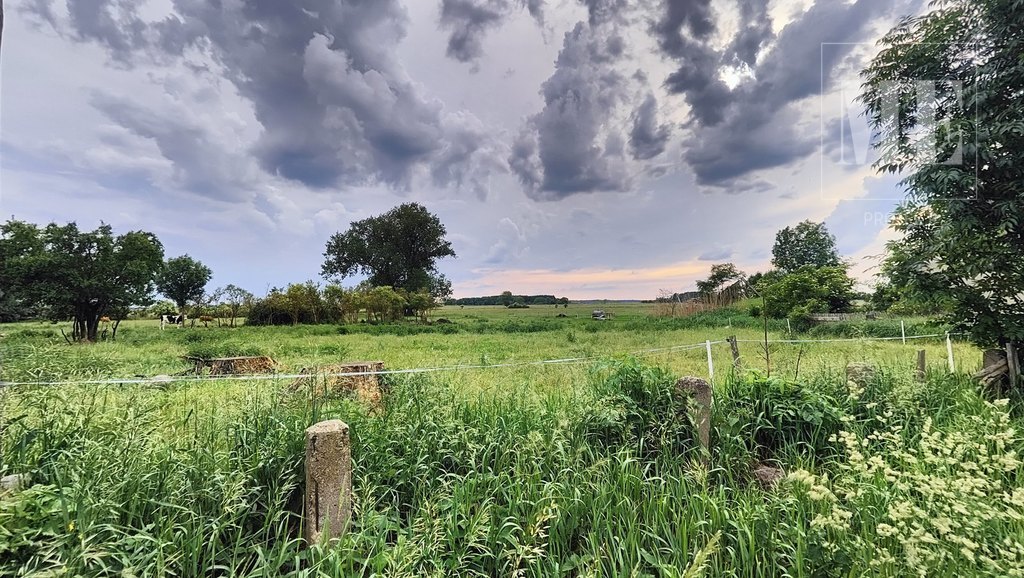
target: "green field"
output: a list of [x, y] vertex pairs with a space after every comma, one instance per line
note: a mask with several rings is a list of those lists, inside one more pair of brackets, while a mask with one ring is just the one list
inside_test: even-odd
[[[381, 359], [389, 369], [473, 366], [465, 369], [388, 376], [385, 407], [375, 412], [346, 397], [314, 399], [286, 388], [292, 379], [179, 381], [167, 383], [20, 385], [0, 389], [0, 474], [31, 471], [35, 485], [0, 500], [0, 575], [651, 576], [1019, 575], [1024, 565], [1024, 444], [1017, 402], [995, 403], [964, 375], [980, 366], [980, 352], [964, 343], [954, 345], [958, 374], [949, 374], [943, 337], [910, 342], [855, 340], [827, 343], [770, 345], [771, 379], [763, 353], [761, 321], [736, 310], [679, 319], [652, 318], [648, 305], [571, 305], [567, 308], [446, 307], [433, 315], [452, 324], [374, 326], [220, 327], [159, 330], [156, 320], [123, 322], [115, 342], [68, 346], [54, 324], [33, 322], [0, 326], [4, 382], [116, 379], [179, 373], [188, 368], [181, 355], [270, 355], [284, 375], [318, 364]], [[299, 538], [304, 428], [329, 417], [349, 422], [353, 438], [355, 513], [351, 529], [338, 545], [305, 548]], [[713, 345], [715, 399], [711, 454], [705, 458], [696, 443], [686, 400], [672, 393], [678, 376], [709, 376], [705, 348], [669, 349], [732, 336], [740, 338], [743, 369], [733, 372], [728, 344]], [[899, 323], [821, 328], [802, 337], [897, 334]], [[852, 388], [842, 373], [850, 361], [872, 361], [880, 370], [871, 382]], [[751, 473], [761, 463], [781, 467], [788, 475], [777, 487], [764, 490]], [[918, 384], [912, 374], [917, 348], [927, 350], [929, 380]], [[943, 333], [942, 328], [914, 319], [907, 333]], [[784, 321], [770, 323], [772, 340], [788, 338]], [[613, 314], [609, 322], [589, 319], [596, 307]], [[528, 363], [567, 357], [580, 360], [562, 364]]]

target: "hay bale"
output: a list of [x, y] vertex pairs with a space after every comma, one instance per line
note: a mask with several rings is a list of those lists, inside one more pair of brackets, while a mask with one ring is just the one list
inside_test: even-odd
[[204, 368], [209, 368], [209, 375], [249, 375], [275, 373], [277, 365], [272, 358], [265, 356], [245, 356], [243, 357], [215, 358], [208, 359], [195, 357], [186, 357], [186, 359], [193, 362], [195, 374], [201, 374]]
[[383, 394], [379, 375], [372, 373], [365, 375], [336, 375], [340, 374], [376, 372], [384, 371], [384, 361], [368, 361], [331, 364], [309, 368], [303, 368], [300, 373], [304, 375], [296, 379], [290, 386], [291, 391], [307, 387], [312, 388], [314, 396], [326, 393], [353, 395], [359, 400], [375, 407], [380, 404]]

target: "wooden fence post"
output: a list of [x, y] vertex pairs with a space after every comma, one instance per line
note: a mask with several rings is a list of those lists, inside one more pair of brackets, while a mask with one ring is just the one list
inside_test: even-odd
[[726, 339], [730, 345], [733, 361], [734, 368], [738, 370], [741, 366], [740, 355], [736, 336], [731, 336]]
[[304, 538], [309, 545], [340, 538], [346, 531], [352, 514], [352, 471], [351, 450], [348, 425], [340, 420], [327, 420], [306, 428], [305, 435], [306, 442], [304, 524]]
[[915, 379], [920, 382], [925, 381], [926, 371], [926, 351], [922, 349], [917, 351], [917, 368], [915, 374]]
[[1014, 342], [1007, 342], [1005, 349], [1006, 349], [1007, 370], [1009, 379], [1010, 388], [1014, 388], [1017, 384], [1020, 374], [1019, 360]]

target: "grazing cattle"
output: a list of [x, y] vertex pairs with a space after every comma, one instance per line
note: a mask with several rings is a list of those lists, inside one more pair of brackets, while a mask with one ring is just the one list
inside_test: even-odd
[[200, 316], [198, 320], [203, 323], [204, 327], [208, 327], [208, 323], [215, 321], [215, 319], [213, 316], [203, 315], [201, 316]]
[[160, 327], [162, 331], [166, 324], [173, 324], [178, 326], [179, 328], [183, 326], [186, 320], [186, 315], [182, 314], [172, 315], [165, 314], [160, 316]]
[[99, 323], [108, 324], [112, 321], [111, 320], [109, 316], [104, 316], [99, 318]]

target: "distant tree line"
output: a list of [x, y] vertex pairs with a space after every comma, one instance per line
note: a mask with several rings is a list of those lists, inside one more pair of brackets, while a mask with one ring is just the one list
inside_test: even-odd
[[477, 297], [472, 297], [446, 300], [446, 303], [452, 305], [480, 305], [514, 307], [518, 304], [525, 305], [557, 305], [567, 306], [570, 300], [565, 297], [558, 298], [553, 295], [515, 295], [509, 291], [505, 291], [500, 295]]

